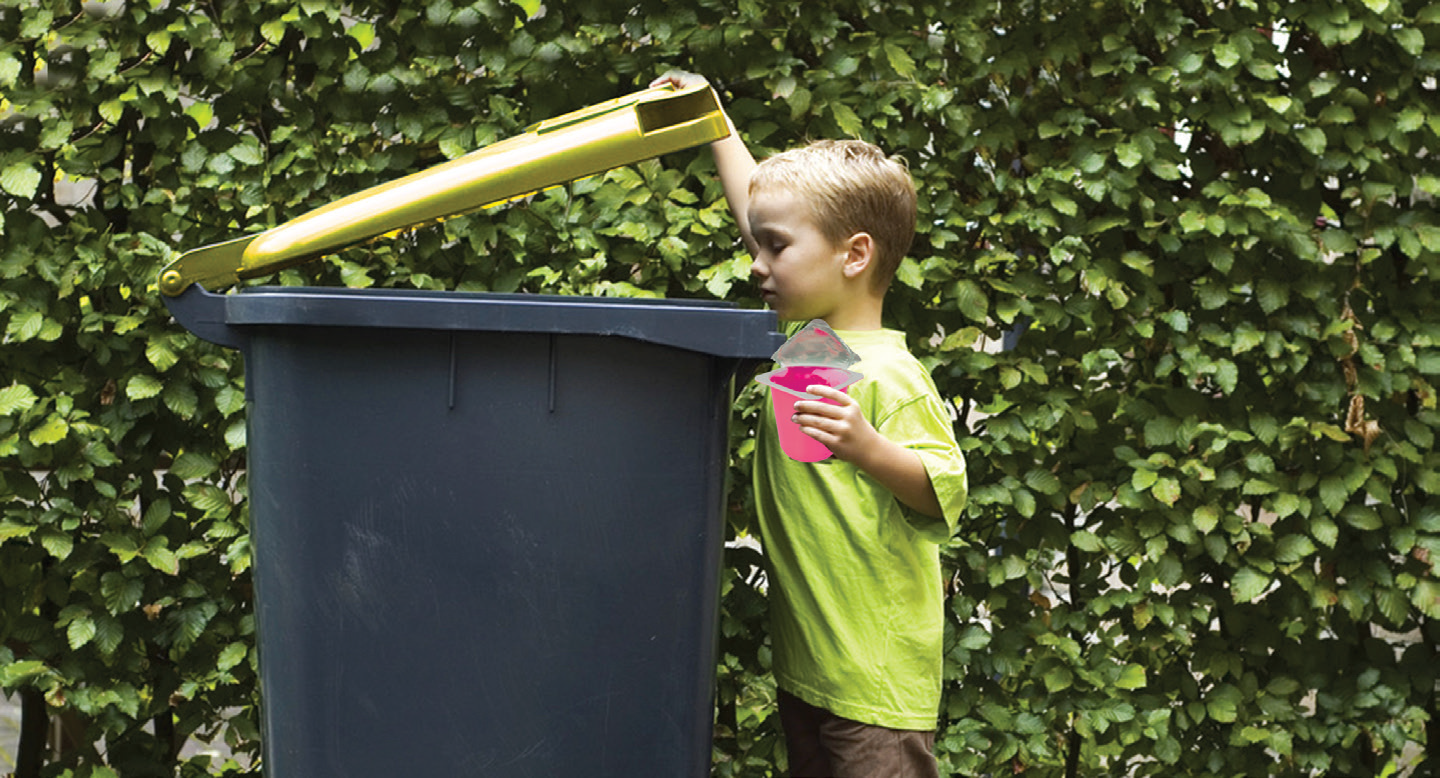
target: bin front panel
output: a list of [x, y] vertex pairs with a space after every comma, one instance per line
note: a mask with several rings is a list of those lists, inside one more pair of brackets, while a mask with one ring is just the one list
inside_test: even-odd
[[716, 608], [723, 527], [721, 512], [732, 363], [692, 352], [608, 336], [255, 326], [246, 347], [251, 501], [267, 771], [274, 778], [341, 776], [705, 776], [709, 771]]

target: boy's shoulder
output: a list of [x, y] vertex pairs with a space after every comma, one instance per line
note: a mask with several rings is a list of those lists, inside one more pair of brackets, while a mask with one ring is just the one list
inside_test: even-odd
[[904, 333], [894, 329], [881, 329], [872, 331], [840, 333], [846, 342], [861, 358], [861, 363], [856, 367], [863, 372], [867, 369], [911, 374], [918, 373], [928, 377], [928, 372], [909, 348]]
[[891, 414], [903, 412], [919, 400], [940, 403], [941, 397], [932, 377], [921, 361], [908, 348], [904, 334], [896, 330], [879, 330], [859, 340], [853, 347], [862, 359], [854, 368], [866, 376], [858, 390], [870, 395], [873, 399], [871, 423], [878, 423]]

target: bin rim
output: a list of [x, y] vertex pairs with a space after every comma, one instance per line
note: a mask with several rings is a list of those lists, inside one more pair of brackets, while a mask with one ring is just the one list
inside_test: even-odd
[[244, 348], [253, 334], [278, 328], [341, 328], [521, 333], [620, 337], [719, 357], [751, 361], [766, 361], [785, 340], [774, 311], [740, 308], [731, 302], [690, 299], [593, 297], [491, 292], [460, 292], [429, 290], [256, 286], [228, 294], [212, 294], [196, 283], [177, 296], [163, 298], [178, 322], [200, 338], [231, 348]]

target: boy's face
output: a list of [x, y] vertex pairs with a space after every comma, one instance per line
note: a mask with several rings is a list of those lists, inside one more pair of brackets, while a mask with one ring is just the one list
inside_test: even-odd
[[792, 193], [784, 190], [762, 190], [752, 193], [747, 213], [752, 234], [759, 247], [750, 271], [760, 288], [762, 298], [781, 320], [798, 321], [828, 318], [845, 303], [843, 264], [847, 254], [845, 245], [832, 243], [819, 229], [805, 203]]

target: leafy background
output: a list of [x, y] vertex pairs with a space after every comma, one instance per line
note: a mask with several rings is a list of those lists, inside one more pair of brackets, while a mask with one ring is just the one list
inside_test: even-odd
[[[238, 355], [197, 341], [169, 320], [152, 279], [179, 251], [269, 227], [334, 199], [511, 136], [533, 121], [636, 90], [670, 67], [708, 75], [758, 156], [817, 137], [864, 136], [907, 158], [920, 190], [921, 233], [888, 301], [889, 324], [904, 329], [955, 406], [974, 488], [967, 524], [950, 549], [946, 689], [937, 750], [955, 774], [1306, 775], [1433, 774], [1440, 605], [1440, 468], [1434, 448], [1440, 329], [1433, 284], [1440, 261], [1437, 158], [1440, 4], [1414, 0], [1004, 2], [620, 2], [292, 0], [0, 0], [0, 688], [23, 701], [28, 735], [16, 757], [17, 776], [256, 774], [258, 716], [245, 492], [243, 373]], [[699, 149], [648, 162], [286, 271], [269, 283], [718, 298], [759, 306], [708, 153]], [[715, 775], [782, 775], [756, 551], [734, 548], [724, 585]], [[748, 527], [748, 428], [757, 400], [749, 391], [738, 400], [730, 520], [737, 535]], [[189, 737], [222, 741], [234, 758], [181, 755]], [[48, 718], [57, 722], [59, 751], [39, 747]]]

